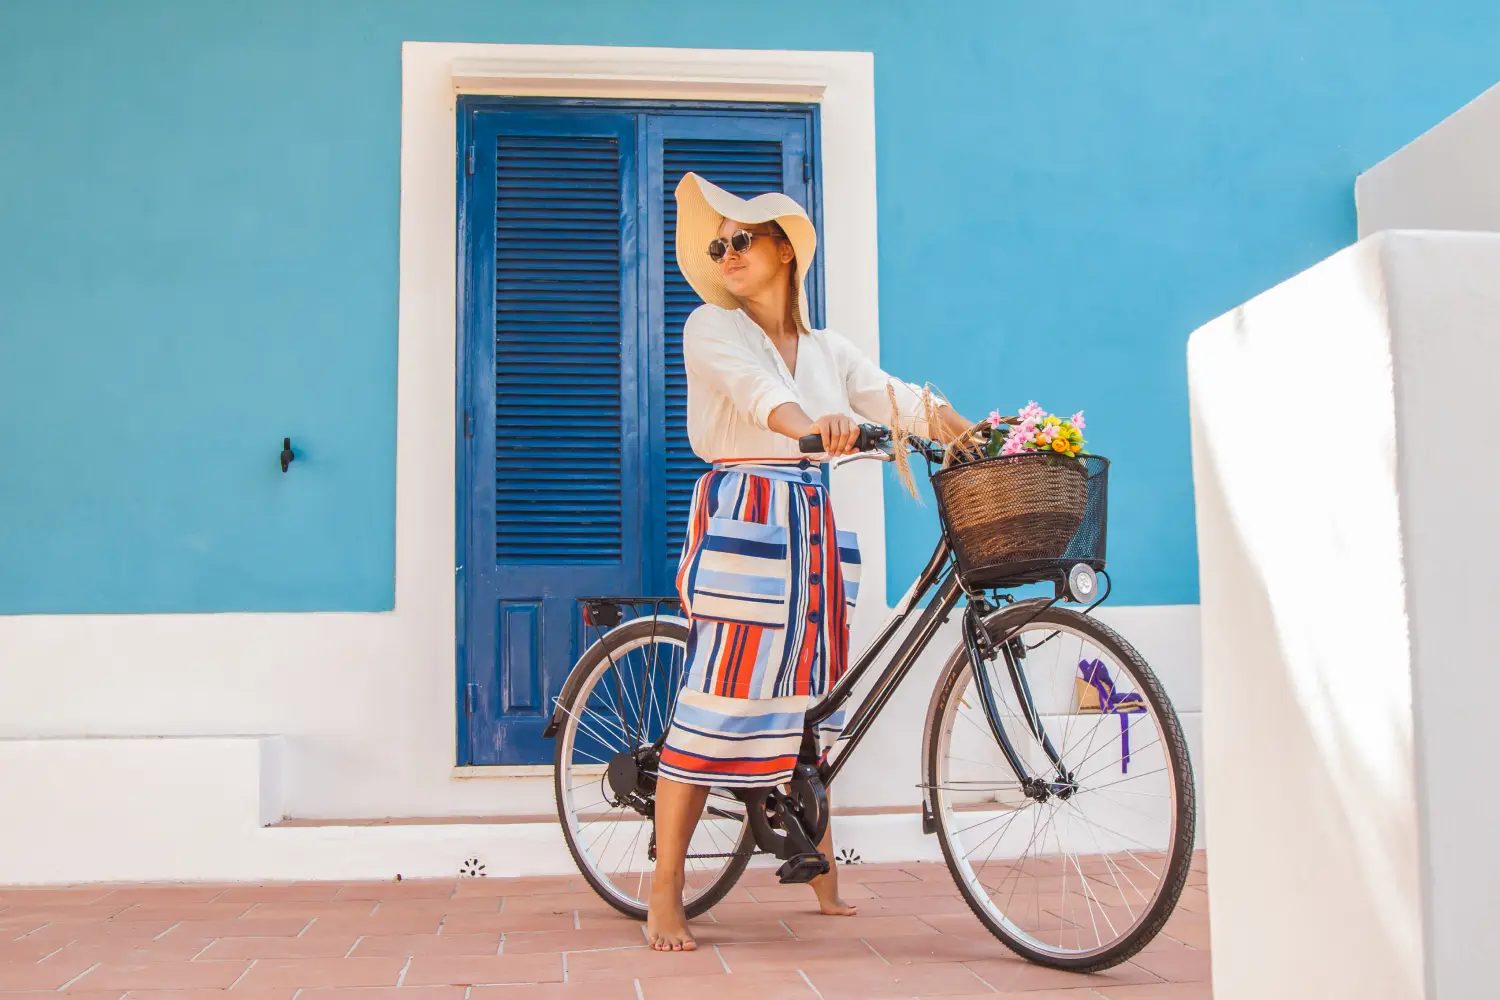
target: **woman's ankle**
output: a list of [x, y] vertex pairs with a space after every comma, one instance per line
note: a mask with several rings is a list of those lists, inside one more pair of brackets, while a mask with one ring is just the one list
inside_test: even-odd
[[660, 897], [667, 899], [675, 897], [680, 900], [685, 882], [685, 874], [680, 872], [673, 874], [659, 873], [654, 877], [650, 893], [651, 897]]

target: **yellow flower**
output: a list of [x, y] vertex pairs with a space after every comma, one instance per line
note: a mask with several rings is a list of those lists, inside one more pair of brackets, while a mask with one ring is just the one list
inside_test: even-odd
[[1060, 425], [1061, 419], [1055, 416], [1047, 416], [1044, 421], [1044, 425]]
[[1067, 436], [1070, 441], [1077, 442], [1081, 442], [1081, 433], [1075, 428], [1069, 426], [1067, 429]]
[[1076, 456], [1080, 452], [1082, 447], [1081, 443], [1074, 443], [1069, 449], [1071, 454]]
[[1046, 447], [1048, 442], [1044, 435], [1038, 434], [1034, 440], [1034, 444], [1040, 447]]
[[1052, 449], [1057, 452], [1065, 452], [1069, 450], [1069, 443], [1063, 437], [1059, 436], [1052, 443]]

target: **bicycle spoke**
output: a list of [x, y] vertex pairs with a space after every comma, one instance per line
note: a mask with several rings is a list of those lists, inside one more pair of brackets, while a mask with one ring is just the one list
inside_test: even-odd
[[[1119, 884], [1119, 880], [1115, 876], [1114, 871], [1118, 869], [1140, 898], [1147, 901], [1149, 897], [1142, 893], [1126, 873], [1110, 858], [1090, 826], [1090, 835], [1094, 842], [1099, 856], [1104, 862], [1116, 890], [1120, 895], [1121, 899], [1125, 900], [1125, 894]], [[1129, 902], [1125, 901], [1125, 906], [1133, 924], [1136, 918], [1134, 912], [1130, 907]], [[1077, 808], [1072, 802], [1065, 802], [1063, 806], [1072, 808], [1077, 812]]]

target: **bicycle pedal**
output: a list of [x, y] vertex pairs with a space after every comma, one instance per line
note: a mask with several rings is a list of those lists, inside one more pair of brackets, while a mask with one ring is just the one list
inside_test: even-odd
[[783, 863], [776, 871], [781, 884], [801, 884], [828, 873], [830, 868], [827, 858], [820, 853], [797, 854]]

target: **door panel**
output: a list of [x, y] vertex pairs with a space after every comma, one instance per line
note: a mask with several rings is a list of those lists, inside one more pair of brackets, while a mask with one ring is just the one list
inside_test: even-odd
[[465, 650], [474, 684], [465, 700], [468, 763], [533, 763], [551, 754], [541, 732], [550, 702], [576, 657], [577, 597], [640, 589], [642, 504], [637, 488], [642, 454], [635, 434], [639, 351], [634, 350], [638, 269], [635, 249], [636, 123], [633, 115], [551, 115], [493, 111], [476, 114], [473, 125], [474, 179], [469, 230], [475, 274], [471, 287], [467, 431], [470, 445]]

